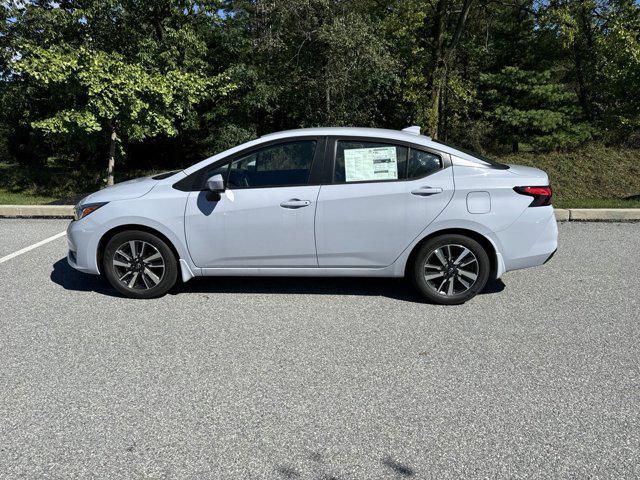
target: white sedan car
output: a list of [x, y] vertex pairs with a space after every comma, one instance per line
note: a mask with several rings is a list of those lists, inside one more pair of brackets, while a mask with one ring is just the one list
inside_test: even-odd
[[196, 276], [304, 276], [409, 277], [428, 301], [444, 304], [461, 304], [481, 291], [489, 280], [501, 277], [507, 271], [544, 264], [557, 249], [557, 227], [551, 203], [551, 190], [546, 172], [534, 168], [499, 164], [420, 135], [416, 126], [401, 131], [357, 128], [330, 128], [302, 129], [271, 134], [236, 147], [180, 171], [124, 182], [89, 195], [77, 205], [75, 220], [68, 226], [69, 264], [82, 272], [104, 275], [117, 291], [132, 298], [152, 298], [166, 294], [180, 277], [185, 282]]

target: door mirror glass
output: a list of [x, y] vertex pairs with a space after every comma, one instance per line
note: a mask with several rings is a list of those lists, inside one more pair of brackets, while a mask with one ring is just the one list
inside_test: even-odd
[[208, 191], [215, 193], [223, 193], [225, 190], [224, 180], [221, 174], [215, 174], [208, 179], [206, 183], [206, 187]]

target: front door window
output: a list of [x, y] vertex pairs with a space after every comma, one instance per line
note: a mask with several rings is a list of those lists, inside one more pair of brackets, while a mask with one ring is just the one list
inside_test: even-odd
[[229, 187], [238, 189], [283, 186], [306, 185], [308, 181], [316, 145], [316, 141], [300, 141], [276, 145], [259, 150], [232, 162], [229, 171], [227, 183]]

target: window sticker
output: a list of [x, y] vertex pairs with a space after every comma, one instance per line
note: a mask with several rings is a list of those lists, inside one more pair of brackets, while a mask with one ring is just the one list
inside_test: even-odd
[[349, 182], [398, 179], [398, 167], [396, 147], [378, 147], [374, 148], [348, 149], [344, 151], [345, 171], [345, 180]]

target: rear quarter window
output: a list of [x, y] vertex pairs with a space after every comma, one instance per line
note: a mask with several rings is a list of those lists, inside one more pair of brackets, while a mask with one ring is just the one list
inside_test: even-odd
[[412, 149], [411, 148], [407, 168], [407, 179], [417, 179], [428, 175], [442, 168], [442, 161], [439, 155], [420, 150]]

